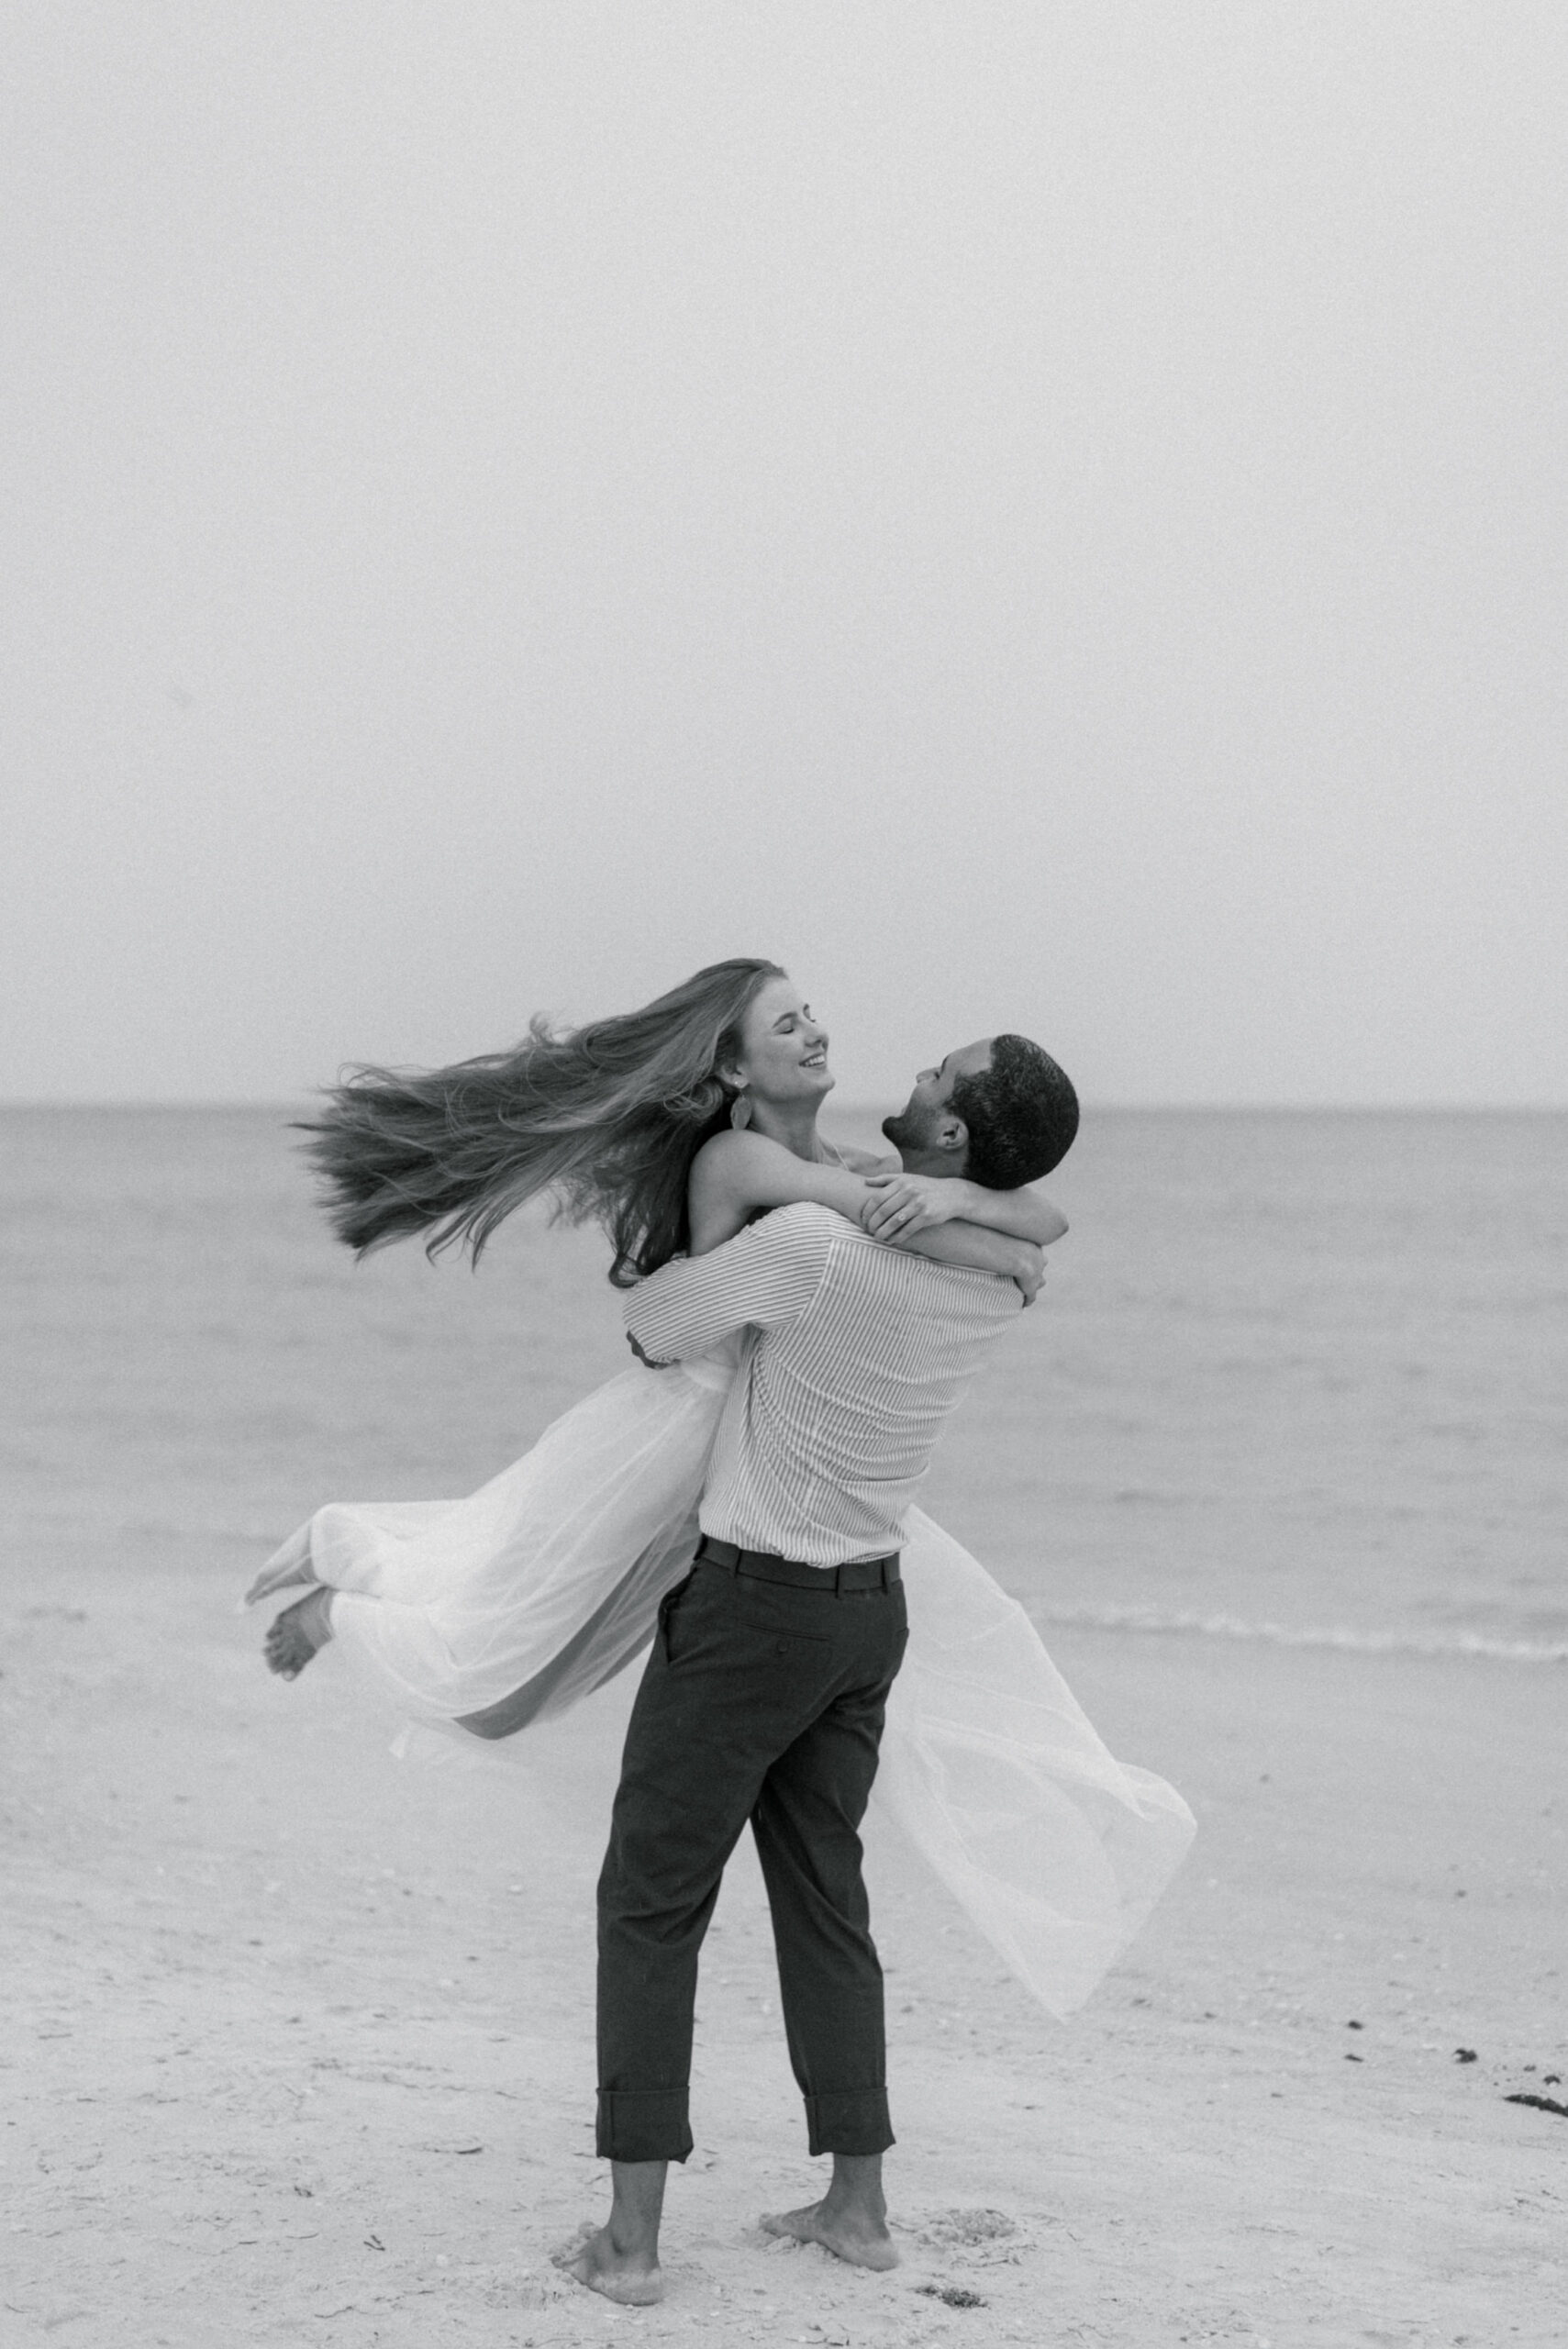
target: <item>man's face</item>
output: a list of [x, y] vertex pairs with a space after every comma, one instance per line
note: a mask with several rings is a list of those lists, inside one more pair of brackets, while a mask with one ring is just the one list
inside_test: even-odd
[[905, 1108], [883, 1120], [882, 1132], [900, 1152], [929, 1152], [941, 1147], [944, 1121], [949, 1120], [952, 1091], [961, 1079], [984, 1073], [991, 1065], [992, 1040], [988, 1038], [952, 1052], [938, 1066], [920, 1071]]

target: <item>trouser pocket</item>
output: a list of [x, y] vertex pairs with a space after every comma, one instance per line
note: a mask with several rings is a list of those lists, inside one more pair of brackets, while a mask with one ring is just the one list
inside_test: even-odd
[[673, 1661], [671, 1642], [672, 1619], [683, 1599], [687, 1594], [695, 1577], [695, 1567], [668, 1591], [660, 1601], [657, 1617], [657, 1639], [666, 1663]]

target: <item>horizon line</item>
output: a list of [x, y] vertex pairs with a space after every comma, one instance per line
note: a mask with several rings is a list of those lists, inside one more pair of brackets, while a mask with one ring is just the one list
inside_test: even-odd
[[[1081, 1097], [1084, 1111], [1095, 1114], [1345, 1116], [1561, 1115], [1568, 1112], [1568, 1099], [1469, 1101], [1421, 1099], [1397, 1101], [1348, 1100], [1207, 1099], [1190, 1101]], [[0, 1097], [0, 1112], [120, 1112], [130, 1114], [189, 1111], [277, 1113], [290, 1116], [312, 1103], [312, 1094], [291, 1097], [269, 1096]], [[900, 1105], [895, 1097], [824, 1102], [824, 1115], [877, 1115]]]

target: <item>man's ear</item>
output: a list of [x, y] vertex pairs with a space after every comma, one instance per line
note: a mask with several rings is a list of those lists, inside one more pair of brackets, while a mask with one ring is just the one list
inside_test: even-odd
[[966, 1155], [969, 1137], [968, 1128], [964, 1120], [949, 1111], [941, 1119], [936, 1137], [936, 1146], [944, 1155], [958, 1159]]

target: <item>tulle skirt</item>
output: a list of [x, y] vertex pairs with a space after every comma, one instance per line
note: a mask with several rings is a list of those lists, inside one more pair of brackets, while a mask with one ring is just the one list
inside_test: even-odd
[[[326, 1506], [277, 1554], [307, 1554], [317, 1577], [334, 1590], [331, 1628], [348, 1664], [429, 1735], [496, 1738], [563, 1710], [623, 1669], [650, 1642], [661, 1597], [690, 1566], [706, 1461], [734, 1370], [733, 1353], [655, 1373], [635, 1367], [609, 1382], [553, 1423], [527, 1455], [462, 1501]], [[918, 1510], [910, 1511], [903, 1556], [910, 1639], [889, 1703], [873, 1803], [892, 1817], [1012, 1971], [1051, 2013], [1063, 2018], [1079, 2007], [1138, 1931], [1184, 1857], [1195, 1830], [1188, 1806], [1164, 1780], [1113, 1758], [1055, 1668], [1025, 1612], [962, 1547]]]

